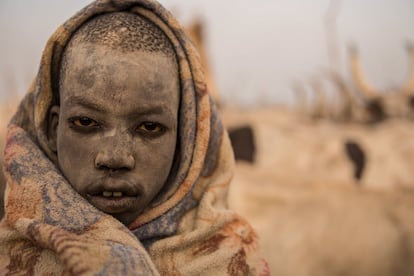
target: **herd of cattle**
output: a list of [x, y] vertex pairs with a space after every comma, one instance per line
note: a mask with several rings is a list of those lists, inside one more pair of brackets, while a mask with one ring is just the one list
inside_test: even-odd
[[305, 120], [292, 111], [268, 108], [249, 112], [223, 111], [225, 122], [233, 128], [249, 125], [254, 135], [255, 151], [253, 162], [239, 161], [236, 165], [236, 171], [230, 196], [230, 205], [250, 220], [262, 239], [264, 252], [275, 275], [414, 275], [414, 169], [414, 133], [413, 122], [397, 119], [387, 119], [380, 123], [367, 125], [357, 123], [341, 124], [328, 120]]
[[412, 71], [408, 79], [401, 87], [381, 91], [370, 86], [362, 74], [360, 58], [355, 48], [350, 51], [350, 66], [353, 78], [352, 85], [335, 72], [327, 72], [339, 97], [338, 102], [329, 101], [323, 85], [316, 79], [311, 85], [316, 95], [312, 103], [303, 97], [305, 89], [299, 91], [299, 108], [295, 110], [278, 108], [263, 108], [247, 111], [221, 109], [238, 161], [232, 189], [229, 196], [230, 206], [249, 219], [259, 234], [264, 252], [275, 275], [384, 275], [414, 275], [414, 79], [414, 49], [410, 44], [407, 48], [412, 66]]
[[[312, 86], [317, 96], [312, 104], [304, 100], [304, 91], [298, 88], [300, 106], [299, 111], [291, 108], [267, 108], [253, 109], [249, 112], [221, 107], [223, 121], [228, 129], [237, 162], [233, 184], [229, 196], [230, 206], [249, 219], [262, 240], [263, 253], [270, 265], [274, 275], [319, 275], [347, 275], [360, 276], [414, 275], [414, 168], [414, 120], [414, 72], [406, 83], [392, 93], [373, 89], [363, 77], [358, 53], [355, 48], [350, 51], [351, 69], [355, 85], [355, 90], [338, 74], [331, 72], [327, 73], [341, 99], [338, 106], [327, 102], [323, 87], [315, 81]], [[207, 63], [202, 46], [202, 26], [198, 21], [191, 30], [196, 45], [200, 47], [203, 60]], [[11, 111], [6, 110], [6, 106], [0, 109], [0, 146], [3, 147], [6, 122], [2, 119], [8, 117]], [[2, 207], [4, 180], [0, 173], [0, 202]], [[409, 45], [410, 59], [414, 66], [414, 49]], [[210, 88], [214, 85], [208, 69], [207, 75]], [[213, 95], [217, 100], [216, 90], [212, 89]], [[3, 211], [0, 207], [0, 218]]]
[[[409, 46], [410, 58], [413, 62], [413, 72], [406, 83], [392, 92], [379, 91], [370, 87], [363, 77], [358, 56], [354, 49], [351, 53], [351, 67], [355, 86], [350, 86], [338, 74], [330, 73], [341, 96], [340, 105], [334, 105], [328, 101], [321, 85], [313, 85], [318, 96], [313, 103], [304, 105], [303, 96], [299, 110], [267, 108], [254, 109], [250, 112], [222, 109], [224, 121], [230, 130], [230, 135], [238, 161], [230, 197], [230, 206], [248, 218], [261, 237], [264, 254], [268, 259], [273, 273], [277, 275], [384, 275], [414, 275], [414, 73], [414, 50]], [[244, 144], [238, 141], [247, 136]]]

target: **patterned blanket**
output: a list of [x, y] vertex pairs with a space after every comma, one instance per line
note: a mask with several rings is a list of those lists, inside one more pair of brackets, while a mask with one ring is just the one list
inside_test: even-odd
[[[198, 55], [191, 42], [187, 39], [178, 23], [161, 5], [151, 0], [100, 0], [89, 5], [57, 29], [48, 42], [44, 51], [36, 80], [23, 100], [9, 125], [4, 158], [4, 171], [7, 183], [5, 199], [5, 217], [0, 224], [0, 274], [39, 275], [160, 275], [269, 275], [265, 261], [261, 259], [258, 250], [258, 239], [248, 222], [227, 208], [226, 198], [234, 166], [233, 155], [226, 131], [222, 127], [217, 111], [208, 94]], [[74, 31], [87, 20], [96, 15], [116, 11], [126, 11], [139, 14], [156, 24], [169, 38], [175, 47], [180, 69], [181, 92], [179, 116], [179, 139], [182, 146], [179, 150], [180, 157], [175, 165], [174, 178], [151, 203], [149, 207], [127, 227], [111, 216], [96, 209], [74, 190], [51, 160], [53, 154], [48, 145], [46, 131], [48, 114], [56, 86], [56, 77], [62, 52]]]

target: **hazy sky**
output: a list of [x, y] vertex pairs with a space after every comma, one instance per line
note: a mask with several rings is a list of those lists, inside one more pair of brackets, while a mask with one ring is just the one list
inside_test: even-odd
[[[296, 80], [305, 82], [320, 73], [330, 65], [327, 50], [324, 16], [331, 1], [327, 0], [227, 0], [164, 0], [160, 2], [173, 11], [182, 22], [186, 23], [196, 16], [201, 16], [207, 25], [208, 51], [218, 87], [224, 100], [228, 102], [242, 103], [261, 102], [273, 103], [286, 102], [292, 99], [291, 83]], [[414, 0], [342, 0], [337, 20], [338, 40], [341, 56], [341, 69], [344, 76], [348, 76], [346, 57], [346, 45], [352, 41], [358, 45], [367, 77], [374, 86], [385, 88], [401, 84], [406, 78], [410, 68], [404, 45], [407, 40], [414, 41]], [[23, 94], [29, 81], [35, 74], [43, 47], [51, 33], [62, 23], [90, 1], [82, 0], [0, 0], [0, 35], [1, 39], [0, 64], [0, 91], [3, 96], [11, 88], [4, 81], [17, 79], [18, 89]]]

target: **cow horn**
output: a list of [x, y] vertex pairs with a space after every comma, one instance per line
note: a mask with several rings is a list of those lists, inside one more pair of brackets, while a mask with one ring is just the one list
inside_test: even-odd
[[332, 81], [339, 93], [340, 97], [341, 101], [342, 100], [339, 112], [340, 119], [347, 121], [351, 119], [352, 119], [353, 113], [352, 115], [352, 110], [354, 106], [358, 106], [358, 104], [355, 100], [348, 87], [341, 75], [334, 71], [330, 71], [329, 77], [330, 81]]
[[352, 76], [358, 91], [363, 94], [363, 96], [367, 99], [372, 99], [376, 97], [376, 93], [374, 88], [369, 85], [362, 71], [360, 59], [358, 53], [358, 51], [355, 45], [351, 45], [349, 48], [350, 62]]
[[331, 71], [329, 75], [329, 79], [334, 83], [343, 99], [347, 101], [352, 101], [353, 99], [348, 87], [344, 80], [337, 72]]

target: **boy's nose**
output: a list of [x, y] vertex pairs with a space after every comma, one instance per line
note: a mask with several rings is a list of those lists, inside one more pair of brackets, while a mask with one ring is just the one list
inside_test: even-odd
[[133, 169], [135, 165], [135, 161], [134, 157], [125, 150], [108, 149], [106, 150], [101, 150], [97, 155], [95, 159], [95, 168], [99, 170], [112, 171], [128, 171]]

